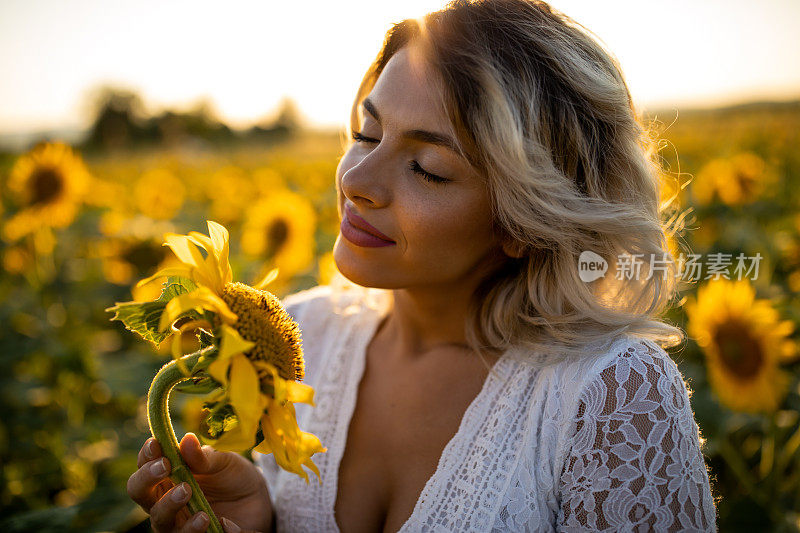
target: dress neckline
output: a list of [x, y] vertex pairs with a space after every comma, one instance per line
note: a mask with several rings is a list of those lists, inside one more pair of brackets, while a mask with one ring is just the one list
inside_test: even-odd
[[[339, 429], [339, 442], [338, 453], [332, 463], [329, 477], [333, 486], [333, 499], [329, 508], [332, 515], [331, 520], [337, 533], [341, 533], [335, 515], [335, 506], [338, 495], [338, 485], [339, 469], [347, 441], [347, 437], [357, 401], [358, 388], [366, 367], [366, 352], [380, 325], [389, 312], [387, 304], [370, 309], [368, 323], [359, 325], [360, 336], [351, 353], [355, 360], [345, 376], [343, 406], [342, 410], [345, 415], [342, 425]], [[494, 388], [494, 383], [507, 377], [504, 370], [510, 358], [511, 347], [502, 353], [492, 365], [479, 392], [470, 403], [461, 418], [458, 429], [445, 446], [439, 458], [436, 469], [430, 478], [426, 481], [411, 513], [398, 531], [400, 533], [407, 531], [416, 520], [421, 512], [421, 502], [432, 492], [440, 477], [444, 475], [443, 464], [444, 460], [465, 436], [469, 429], [466, 421], [472, 418], [475, 412]], [[347, 357], [341, 349], [337, 357]]]

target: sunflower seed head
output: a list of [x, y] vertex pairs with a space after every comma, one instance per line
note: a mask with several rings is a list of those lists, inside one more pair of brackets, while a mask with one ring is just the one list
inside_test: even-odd
[[[223, 289], [222, 298], [228, 306], [238, 317], [235, 327], [244, 339], [255, 343], [254, 347], [245, 354], [252, 361], [263, 361], [275, 365], [281, 378], [301, 381], [304, 376], [304, 363], [301, 340], [301, 333], [298, 325], [281, 305], [279, 299], [268, 291], [261, 291], [241, 283], [227, 283]], [[265, 377], [260, 371], [259, 376], [263, 381]]]

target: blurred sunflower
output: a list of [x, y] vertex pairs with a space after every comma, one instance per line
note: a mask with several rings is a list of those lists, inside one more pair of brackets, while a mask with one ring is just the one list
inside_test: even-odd
[[[103, 274], [107, 281], [119, 285], [129, 285], [133, 279], [145, 277], [159, 270], [180, 264], [175, 258], [162, 244], [163, 235], [173, 229], [172, 224], [165, 222], [158, 222], [141, 215], [129, 219], [120, 214], [114, 213], [113, 223], [105, 223], [105, 219], [101, 219], [101, 227], [111, 232], [108, 236], [99, 241], [91, 248], [93, 256], [101, 260]], [[132, 290], [134, 301], [147, 301], [157, 298], [162, 290], [157, 282], [142, 286], [135, 286]]]
[[[227, 230], [219, 224], [208, 221], [209, 236], [192, 231], [188, 235], [166, 234], [166, 244], [182, 264], [161, 271], [138, 283], [144, 285], [157, 278], [176, 276], [192, 280], [197, 285], [194, 290], [176, 296], [168, 302], [160, 318], [158, 329], [163, 331], [171, 327], [174, 333], [199, 326], [213, 332], [219, 343], [218, 353], [208, 367], [208, 372], [222, 387], [205, 399], [210, 421], [201, 432], [207, 442], [220, 450], [242, 451], [256, 445], [255, 450], [264, 453], [272, 453], [280, 466], [309, 480], [301, 465], [305, 465], [319, 476], [319, 470], [310, 459], [313, 454], [326, 451], [317, 437], [298, 428], [293, 402], [313, 403], [313, 388], [298, 382], [304, 377], [304, 365], [299, 327], [282, 307], [279, 299], [270, 292], [233, 282], [229, 259], [229, 238]], [[203, 312], [203, 318], [174, 325], [193, 311]], [[173, 356], [180, 358], [180, 336], [176, 334], [173, 343]], [[256, 286], [261, 287], [275, 279], [273, 273]], [[257, 442], [259, 431], [263, 439]], [[199, 249], [206, 251], [205, 259]]]
[[183, 205], [185, 192], [185, 187], [182, 181], [169, 171], [160, 168], [147, 171], [138, 179], [134, 188], [134, 195], [138, 209], [142, 214], [155, 219], [167, 220], [173, 218]]
[[80, 156], [74, 153], [70, 147], [62, 143], [40, 143], [16, 161], [10, 172], [7, 184], [7, 188], [12, 198], [20, 209], [5, 224], [3, 231], [4, 238], [9, 241], [14, 241], [43, 227], [58, 228], [68, 226], [74, 219], [86, 191], [89, 180], [89, 174]]
[[259, 195], [263, 196], [267, 195], [273, 191], [283, 189], [286, 185], [286, 181], [282, 175], [274, 169], [269, 167], [262, 167], [252, 172], [253, 182]]
[[239, 221], [242, 213], [246, 206], [250, 204], [255, 195], [255, 188], [252, 182], [241, 168], [231, 166], [216, 171], [209, 179], [206, 184], [206, 194], [211, 203], [210, 210], [211, 216], [224, 224], [228, 224]]
[[160, 241], [154, 238], [146, 239], [141, 239], [131, 236], [124, 236], [113, 238], [105, 239], [98, 244], [97, 251], [102, 260], [103, 273], [107, 281], [119, 285], [127, 285], [135, 278], [144, 276], [154, 271], [168, 256], [167, 250], [162, 247]]
[[705, 354], [709, 380], [718, 399], [732, 410], [746, 412], [772, 412], [778, 408], [785, 394], [789, 381], [788, 376], [779, 367], [780, 363], [791, 359], [796, 353], [796, 344], [789, 338], [794, 328], [790, 320], [781, 321], [777, 312], [768, 300], [756, 299], [754, 289], [747, 279], [735, 281], [721, 279], [711, 281], [699, 288], [696, 298], [691, 298], [685, 307], [689, 320], [687, 328]]
[[16, 245], [5, 248], [3, 252], [3, 268], [7, 274], [21, 274], [29, 270], [33, 266], [34, 259], [28, 248], [24, 246]]
[[318, 283], [321, 285], [328, 285], [334, 277], [339, 274], [332, 252], [327, 252], [319, 258], [318, 265]]
[[255, 203], [247, 210], [242, 230], [241, 246], [244, 253], [250, 256], [265, 259], [272, 265], [278, 268], [283, 279], [289, 279], [294, 275], [304, 271], [312, 264], [314, 256], [314, 237], [316, 222], [316, 214], [310, 202], [296, 193], [283, 189], [272, 193]]
[[692, 186], [694, 196], [700, 204], [710, 204], [713, 200], [715, 195], [724, 203], [728, 205], [740, 205], [755, 202], [768, 185], [775, 181], [775, 175], [767, 166], [762, 158], [752, 152], [741, 152], [727, 159], [723, 158], [713, 159], [701, 168]]

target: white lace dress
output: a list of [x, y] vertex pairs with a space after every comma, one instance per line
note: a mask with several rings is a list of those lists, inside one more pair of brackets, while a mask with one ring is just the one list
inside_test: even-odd
[[[401, 532], [444, 531], [715, 531], [716, 515], [698, 433], [683, 378], [671, 358], [652, 341], [628, 336], [618, 339], [608, 351], [593, 359], [538, 368], [524, 362], [524, 355], [511, 348], [498, 359], [480, 391], [465, 412], [459, 428], [448, 444]], [[288, 296], [283, 302], [301, 326], [306, 364], [306, 382], [315, 388], [316, 407], [296, 404], [299, 427], [318, 436], [329, 451], [312, 457], [321, 472], [322, 485], [310, 471], [311, 484], [278, 468], [272, 456], [254, 452], [254, 459], [266, 478], [273, 502], [279, 532], [338, 532], [334, 514], [339, 468], [365, 362], [366, 349], [388, 307], [389, 292], [378, 289], [341, 290], [320, 286]]]

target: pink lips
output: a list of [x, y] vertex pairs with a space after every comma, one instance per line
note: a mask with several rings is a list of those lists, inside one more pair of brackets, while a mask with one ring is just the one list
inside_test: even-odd
[[395, 242], [368, 223], [364, 219], [353, 213], [349, 205], [345, 204], [344, 214], [340, 228], [342, 235], [350, 241], [359, 246], [366, 247], [379, 247], [388, 246], [396, 244]]

